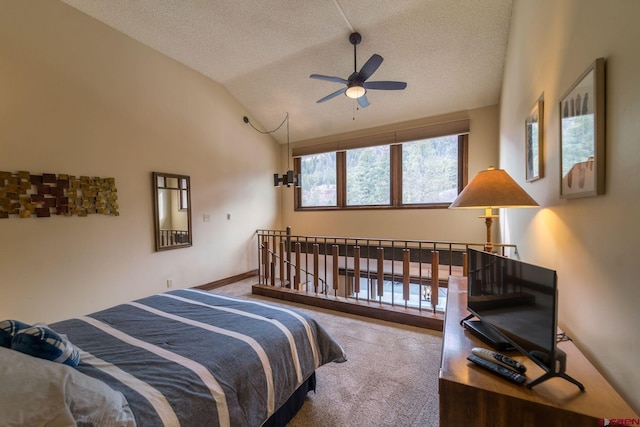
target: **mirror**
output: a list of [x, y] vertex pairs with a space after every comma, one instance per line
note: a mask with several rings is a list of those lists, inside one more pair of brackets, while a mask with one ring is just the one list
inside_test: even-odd
[[156, 240], [156, 251], [175, 249], [192, 246], [190, 187], [190, 180], [189, 176], [164, 173], [152, 172], [153, 183], [155, 232]]

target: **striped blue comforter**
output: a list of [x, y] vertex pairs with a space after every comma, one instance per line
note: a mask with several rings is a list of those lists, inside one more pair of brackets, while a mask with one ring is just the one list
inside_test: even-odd
[[125, 395], [140, 426], [261, 426], [320, 365], [330, 362], [346, 360], [343, 350], [317, 322], [308, 316], [290, 309], [208, 292], [193, 290], [177, 290], [145, 298], [82, 317], [59, 322], [50, 326], [58, 332], [65, 334], [81, 351], [79, 370], [108, 384]]

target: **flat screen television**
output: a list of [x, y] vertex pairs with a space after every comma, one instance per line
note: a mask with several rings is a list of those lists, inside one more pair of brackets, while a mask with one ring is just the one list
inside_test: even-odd
[[498, 337], [529, 358], [546, 371], [544, 376], [528, 384], [529, 388], [551, 377], [560, 376], [584, 389], [582, 385], [572, 378], [565, 374], [566, 356], [556, 345], [558, 335], [557, 326], [558, 296], [556, 271], [503, 256], [470, 248], [468, 252], [468, 300], [467, 307], [470, 313], [479, 320], [480, 325], [475, 325], [465, 318], [465, 326], [478, 333], [488, 333]]

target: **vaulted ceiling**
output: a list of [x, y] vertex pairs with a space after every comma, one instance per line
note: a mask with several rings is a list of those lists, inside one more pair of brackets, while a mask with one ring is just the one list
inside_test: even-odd
[[[288, 112], [290, 116], [290, 142], [496, 104], [499, 100], [513, 0], [124, 0], [61, 0], [69, 5], [220, 83], [245, 107], [252, 122], [266, 130], [275, 128]], [[407, 89], [400, 91], [368, 90], [369, 107], [360, 108], [356, 101], [341, 95], [322, 103], [315, 102], [342, 87], [339, 83], [308, 78], [313, 73], [346, 78], [354, 71], [354, 53], [348, 37], [355, 30], [363, 36], [357, 48], [357, 70], [375, 53], [385, 59], [369, 81], [390, 80], [407, 82]], [[281, 143], [286, 142], [286, 133], [279, 131], [272, 136]]]

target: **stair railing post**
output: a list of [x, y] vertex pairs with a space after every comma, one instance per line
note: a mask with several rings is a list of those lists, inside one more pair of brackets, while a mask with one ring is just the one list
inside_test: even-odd
[[275, 280], [276, 274], [275, 269], [276, 267], [277, 255], [274, 248], [272, 252], [270, 267], [271, 271], [270, 276], [270, 282], [271, 286], [275, 286]]
[[302, 243], [299, 242], [295, 243], [295, 268], [294, 285], [294, 289], [299, 290], [300, 286], [301, 265], [301, 244]]
[[262, 244], [261, 248], [262, 256], [262, 266], [264, 277], [264, 284], [267, 284], [270, 275], [269, 266], [269, 252], [268, 247], [269, 241], [268, 236], [262, 235]]
[[285, 245], [286, 245], [285, 241], [281, 240], [280, 239], [279, 246], [279, 269], [280, 285], [288, 288], [289, 284], [286, 280], [285, 273]]
[[332, 247], [332, 259], [333, 267], [332, 265], [333, 281], [333, 285], [332, 287], [334, 291], [334, 296], [337, 296], [337, 292], [339, 287], [338, 281], [339, 265], [338, 266], [339, 260], [339, 246], [335, 243]]
[[468, 277], [468, 252], [464, 252], [462, 255], [463, 272], [463, 276], [465, 277]]
[[431, 278], [431, 301], [433, 312], [435, 313], [438, 302], [439, 284], [439, 252], [435, 250], [432, 253]]
[[354, 287], [353, 289], [356, 294], [356, 299], [360, 291], [360, 246], [353, 246], [354, 262], [353, 270], [354, 282]]
[[317, 295], [318, 291], [319, 281], [319, 244], [314, 242], [313, 247], [313, 265], [314, 269], [313, 273], [314, 277], [313, 282], [314, 287], [314, 291]]
[[406, 247], [403, 251], [403, 298], [405, 302], [405, 308], [410, 298], [410, 250]]
[[291, 282], [292, 284], [291, 277], [291, 233], [292, 229], [291, 226], [287, 226], [286, 229], [286, 261], [287, 259], [286, 273], [287, 287], [291, 288]]
[[377, 249], [377, 296], [380, 301], [384, 293], [384, 248], [380, 246]]

